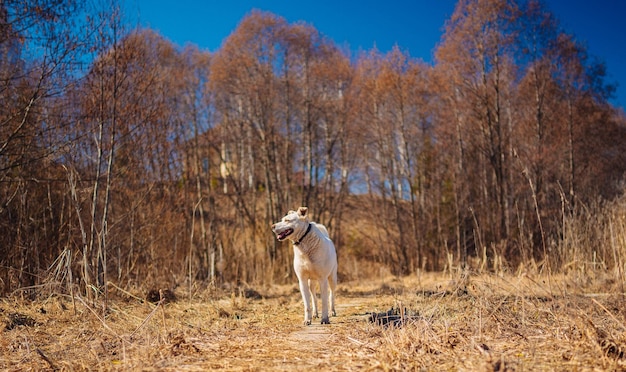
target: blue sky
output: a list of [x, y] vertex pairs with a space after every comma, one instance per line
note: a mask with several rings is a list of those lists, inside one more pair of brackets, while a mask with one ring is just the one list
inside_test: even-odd
[[[387, 52], [396, 44], [403, 50], [407, 50], [412, 57], [420, 58], [427, 62], [431, 62], [434, 49], [441, 38], [444, 24], [453, 12], [456, 0], [388, 0], [384, 1], [362, 0], [327, 0], [305, 1], [273, 0], [180, 0], [176, 1], [156, 0], [124, 0], [127, 17], [131, 22], [154, 29], [166, 38], [179, 45], [193, 43], [204, 49], [215, 51], [251, 9], [266, 10], [283, 17], [289, 22], [304, 21], [312, 25], [321, 33], [335, 41], [339, 45], [354, 51], [368, 50], [375, 46], [382, 52]], [[586, 45], [590, 54], [607, 63], [608, 82], [618, 84], [616, 96], [612, 101], [614, 105], [626, 108], [626, 25], [626, 0], [544, 0], [550, 10], [554, 13], [564, 29]]]

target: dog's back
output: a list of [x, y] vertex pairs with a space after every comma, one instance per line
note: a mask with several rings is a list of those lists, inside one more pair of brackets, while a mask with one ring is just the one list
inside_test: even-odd
[[314, 222], [312, 222], [320, 231], [325, 237], [329, 238], [329, 234], [327, 228], [322, 224]]

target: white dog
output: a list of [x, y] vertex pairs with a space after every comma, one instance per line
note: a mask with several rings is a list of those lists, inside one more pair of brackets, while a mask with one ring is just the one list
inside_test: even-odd
[[329, 301], [333, 317], [336, 315], [334, 303], [334, 293], [337, 281], [337, 259], [335, 247], [324, 225], [309, 221], [307, 214], [308, 208], [301, 207], [296, 211], [290, 211], [279, 222], [271, 226], [279, 241], [289, 239], [293, 242], [294, 256], [294, 269], [299, 281], [299, 285], [304, 304], [304, 325], [310, 325], [312, 320], [311, 304], [316, 317], [318, 316], [315, 295], [311, 288], [312, 280], [319, 280], [322, 303], [322, 324], [329, 324]]

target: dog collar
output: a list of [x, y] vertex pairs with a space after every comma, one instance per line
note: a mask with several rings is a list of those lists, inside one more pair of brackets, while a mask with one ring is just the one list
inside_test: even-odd
[[299, 245], [306, 236], [307, 236], [311, 229], [311, 224], [310, 222], [306, 231], [302, 237], [297, 241], [293, 242], [294, 245]]

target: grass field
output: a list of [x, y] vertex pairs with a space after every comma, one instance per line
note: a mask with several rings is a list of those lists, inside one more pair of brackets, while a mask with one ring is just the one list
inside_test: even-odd
[[[190, 301], [183, 292], [176, 292], [177, 300], [159, 305], [140, 300], [146, 293], [131, 293], [112, 288], [108, 311], [103, 318], [101, 309], [80, 299], [56, 295], [33, 301], [13, 297], [0, 299], [0, 369], [9, 371], [36, 370], [174, 370], [288, 371], [327, 370], [345, 371], [364, 370], [483, 371], [563, 371], [626, 370], [626, 305], [622, 284], [604, 275], [592, 275], [563, 277], [549, 276], [445, 275], [440, 273], [402, 278], [387, 278], [358, 283], [341, 283], [337, 295], [337, 317], [331, 318], [331, 325], [302, 326], [302, 301], [295, 285], [258, 288], [254, 291], [232, 290], [197, 290]], [[400, 319], [394, 324], [381, 325], [370, 321], [371, 314], [384, 312], [392, 308], [402, 309]]]

